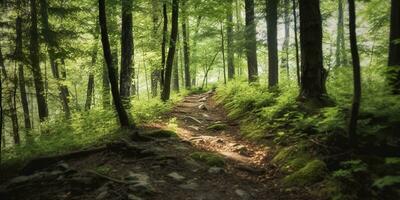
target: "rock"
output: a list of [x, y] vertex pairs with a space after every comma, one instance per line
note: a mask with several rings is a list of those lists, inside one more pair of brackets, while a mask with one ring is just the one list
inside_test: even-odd
[[60, 163], [56, 165], [56, 170], [67, 171], [71, 170], [70, 169], [70, 167], [67, 163], [63, 162], [60, 162]]
[[151, 185], [149, 176], [147, 174], [139, 173], [134, 173], [130, 172], [128, 176], [124, 179], [130, 184], [128, 188], [131, 192], [135, 192], [143, 194], [151, 194], [155, 192], [155, 190]]
[[167, 175], [177, 181], [181, 181], [185, 179], [185, 177], [181, 175], [176, 172], [173, 172]]
[[204, 152], [195, 152], [190, 155], [191, 157], [192, 158], [197, 161], [203, 162], [208, 165], [211, 166], [222, 167], [225, 165], [225, 161], [224, 160], [221, 156], [216, 155], [212, 153]]
[[236, 193], [241, 199], [245, 200], [249, 200], [251, 199], [251, 195], [245, 191], [240, 189], [236, 189], [235, 191], [235, 195]]
[[188, 126], [188, 127], [193, 129], [197, 131], [201, 129], [200, 128], [196, 126]]
[[199, 98], [199, 102], [206, 102], [208, 100], [206, 99], [208, 98], [204, 97], [200, 99]]
[[107, 191], [104, 191], [100, 193], [96, 198], [96, 200], [103, 200], [107, 199], [109, 195]]
[[320, 160], [316, 159], [312, 161], [307, 163], [304, 167], [287, 176], [283, 179], [283, 183], [284, 185], [289, 187], [294, 186], [305, 186], [313, 184], [323, 180], [327, 172], [327, 168], [325, 163]]
[[128, 200], [143, 200], [143, 198], [137, 196], [132, 194], [129, 194], [128, 196]]
[[203, 110], [208, 110], [205, 104], [203, 103], [199, 105], [198, 108], [198, 109]]
[[217, 174], [224, 173], [224, 169], [219, 167], [210, 167], [208, 171], [208, 173], [213, 174]]
[[196, 190], [199, 186], [198, 184], [193, 181], [190, 181], [184, 184], [179, 185], [180, 188], [188, 190]]
[[30, 176], [20, 176], [16, 177], [12, 179], [9, 181], [9, 185], [18, 185], [22, 184], [31, 180], [33, 178]]

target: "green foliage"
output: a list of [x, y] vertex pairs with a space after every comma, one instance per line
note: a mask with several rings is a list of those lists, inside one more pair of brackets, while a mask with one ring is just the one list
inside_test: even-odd
[[396, 186], [400, 185], [400, 176], [385, 176], [385, 177], [378, 179], [374, 181], [373, 186], [378, 187], [376, 188], [382, 189], [386, 187], [395, 186]]
[[207, 127], [208, 130], [218, 131], [225, 130], [227, 127], [227, 125], [222, 123], [216, 123], [214, 124], [213, 124]]
[[319, 181], [323, 180], [327, 172], [327, 168], [325, 163], [323, 161], [319, 160], [314, 160], [309, 162], [304, 166], [304, 167], [290, 175], [285, 177], [283, 180], [283, 184], [286, 186], [305, 186], [313, 184]]

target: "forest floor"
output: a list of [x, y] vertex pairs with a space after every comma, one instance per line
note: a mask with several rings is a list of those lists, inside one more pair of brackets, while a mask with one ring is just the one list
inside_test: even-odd
[[[277, 168], [268, 163], [274, 153], [274, 148], [260, 142], [250, 141], [241, 137], [238, 122], [228, 120], [224, 109], [217, 105], [213, 98], [214, 92], [189, 95], [158, 123], [149, 124], [139, 132], [146, 136], [142, 141], [136, 141], [127, 136], [111, 144], [82, 151], [66, 154], [62, 156], [37, 159], [29, 163], [23, 170], [24, 175], [13, 178], [0, 186], [0, 200], [21, 199], [42, 200], [51, 199], [124, 200], [154, 199], [159, 200], [223, 200], [236, 199], [240, 200], [313, 199], [309, 192], [303, 188], [285, 189], [280, 186], [279, 181], [282, 175], [278, 172]], [[160, 130], [173, 129], [175, 133]]]

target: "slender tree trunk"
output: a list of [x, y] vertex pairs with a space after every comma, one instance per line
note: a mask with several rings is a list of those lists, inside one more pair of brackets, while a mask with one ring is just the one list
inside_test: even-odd
[[298, 38], [297, 21], [296, 4], [296, 0], [292, 0], [292, 7], [294, 22], [294, 27], [295, 43], [296, 61], [296, 67], [297, 81], [299, 86], [301, 86], [301, 74], [300, 63], [299, 46]]
[[48, 53], [50, 61], [52, 74], [55, 79], [57, 80], [57, 84], [60, 91], [59, 96], [63, 106], [63, 109], [67, 118], [71, 117], [70, 116], [70, 112], [68, 96], [69, 92], [67, 87], [61, 83], [62, 79], [60, 77], [59, 67], [59, 63], [57, 61], [56, 54], [55, 50], [58, 45], [54, 35], [51, 29], [50, 30], [50, 25], [48, 19], [48, 4], [47, 0], [40, 0], [40, 6], [41, 20], [43, 28], [43, 32], [42, 34], [46, 43], [48, 47]]
[[301, 57], [302, 55], [301, 63], [302, 75], [301, 84], [300, 99], [315, 103], [320, 106], [324, 106], [327, 94], [326, 92], [325, 81], [326, 72], [323, 66], [322, 41], [322, 23], [320, 11], [320, 0], [300, 0], [300, 27]]
[[268, 76], [269, 74], [268, 84], [269, 88], [276, 87], [278, 84], [278, 76], [279, 72], [277, 41], [277, 16], [278, 0], [266, 0], [267, 23], [268, 39], [268, 61], [269, 71]]
[[30, 18], [31, 23], [30, 30], [30, 58], [32, 69], [34, 82], [36, 93], [38, 108], [39, 117], [40, 121], [44, 121], [48, 116], [48, 107], [44, 93], [44, 85], [43, 81], [40, 67], [39, 54], [40, 50], [39, 49], [39, 38], [37, 24], [37, 9], [36, 0], [30, 0], [30, 12], [31, 20]]
[[289, 55], [290, 37], [290, 5], [289, 0], [284, 0], [284, 15], [285, 33], [284, 42], [282, 48], [282, 52], [286, 53], [282, 56], [281, 66], [282, 68], [286, 68], [288, 80], [290, 78], [289, 65]]
[[166, 56], [166, 48], [168, 29], [168, 23], [167, 6], [165, 2], [163, 4], [163, 33], [161, 49], [161, 68], [160, 77], [161, 75], [160, 82], [160, 89], [163, 90], [165, 81], [165, 74]]
[[121, 59], [120, 82], [120, 91], [121, 97], [124, 102], [128, 107], [131, 93], [132, 78], [133, 48], [133, 30], [132, 14], [133, 0], [122, 0], [122, 14], [121, 47]]
[[233, 79], [235, 74], [234, 59], [233, 40], [233, 11], [232, 7], [233, 1], [231, 0], [228, 1], [227, 12], [227, 24], [226, 28], [227, 34], [227, 56], [228, 74], [228, 78], [229, 80]]
[[349, 22], [350, 38], [351, 50], [353, 66], [354, 95], [352, 105], [348, 132], [349, 132], [350, 144], [356, 144], [356, 140], [357, 122], [361, 98], [361, 82], [360, 67], [360, 63], [357, 44], [356, 29], [356, 17], [355, 4], [354, 0], [348, 0], [349, 8]]
[[183, 41], [184, 61], [184, 68], [185, 84], [185, 88], [190, 90], [191, 86], [190, 67], [190, 60], [189, 41], [189, 37], [187, 25], [188, 21], [187, 16], [188, 18], [186, 11], [187, 8], [186, 3], [187, 0], [183, 0], [182, 2], [182, 6], [181, 11], [182, 9], [182, 15], [181, 19], [182, 23], [182, 31]]
[[102, 76], [102, 100], [103, 108], [107, 109], [108, 108], [109, 108], [111, 102], [110, 91], [111, 88], [110, 87], [108, 71], [105, 60], [103, 61]]
[[111, 89], [112, 94], [116, 111], [117, 111], [121, 127], [122, 127], [126, 128], [130, 126], [128, 116], [123, 106], [119, 92], [118, 87], [118, 82], [116, 76], [116, 70], [114, 66], [113, 67], [113, 62], [108, 35], [107, 26], [106, 15], [105, 0], [99, 0], [99, 19], [101, 34], [101, 41], [102, 41], [104, 57], [107, 65], [109, 81], [110, 81]]
[[175, 54], [175, 57], [173, 67], [173, 78], [172, 87], [175, 92], [179, 92], [179, 63], [179, 58], [178, 54]]
[[227, 81], [226, 78], [226, 69], [225, 52], [225, 41], [224, 34], [223, 23], [221, 23], [220, 33], [221, 35], [221, 49], [222, 55], [223, 69], [223, 73], [224, 83], [225, 85]]
[[341, 66], [345, 64], [346, 60], [343, 54], [343, 50], [345, 50], [344, 42], [344, 23], [343, 0], [338, 0], [338, 15], [337, 30], [336, 49], [336, 62], [335, 66], [337, 67]]
[[[153, 24], [152, 37], [154, 38], [158, 38], [157, 32], [157, 28], [159, 20], [159, 15], [158, 17], [159, 11], [159, 0], [152, 0], [152, 20]], [[158, 92], [158, 83], [160, 80], [160, 72], [159, 67], [154, 68], [153, 66], [151, 73], [151, 89], [152, 97], [153, 97], [157, 96]]]
[[170, 88], [172, 71], [173, 63], [175, 55], [176, 45], [178, 30], [178, 24], [179, 4], [179, 0], [173, 0], [172, 5], [172, 27], [171, 31], [170, 44], [167, 58], [166, 62], [165, 73], [165, 79], [163, 91], [161, 97], [162, 100], [165, 101], [169, 100], [170, 96]]
[[[197, 65], [192, 65], [193, 67], [192, 81], [191, 85], [195, 87], [196, 87], [197, 81]], [[199, 31], [200, 26], [202, 18], [202, 17], [200, 14], [197, 18], [195, 30], [194, 35], [197, 36]], [[191, 55], [196, 56], [197, 54], [197, 40], [194, 40], [193, 43], [192, 48], [193, 50]]]
[[21, 6], [21, 2], [22, 1], [18, 0], [16, 1], [17, 7], [17, 11], [18, 15], [16, 21], [16, 44], [15, 55], [16, 59], [18, 62], [18, 73], [19, 85], [21, 102], [23, 110], [24, 116], [24, 126], [27, 130], [31, 129], [31, 125], [29, 113], [29, 108], [27, 96], [26, 91], [23, 61], [22, 42], [22, 29]]
[[[92, 100], [94, 96], [94, 78], [93, 69], [95, 66], [97, 58], [98, 44], [98, 34], [94, 33], [96, 34], [94, 38], [95, 42], [92, 52], [91, 67], [88, 78], [87, 91], [85, 106], [85, 110], [90, 110], [92, 104]], [[97, 27], [96, 30], [97, 32]]]
[[400, 94], [400, 0], [392, 0], [391, 3], [391, 13], [390, 34], [389, 57], [388, 61], [389, 71], [389, 82], [392, 88], [392, 92], [395, 94]]
[[257, 54], [256, 33], [256, 27], [254, 11], [254, 0], [245, 0], [246, 25], [246, 53], [247, 57], [248, 73], [248, 80], [250, 83], [259, 81], [258, 80], [258, 73], [257, 58]]

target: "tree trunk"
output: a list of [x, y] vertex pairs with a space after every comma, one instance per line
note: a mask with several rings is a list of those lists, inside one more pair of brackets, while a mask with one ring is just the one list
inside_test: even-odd
[[39, 38], [37, 24], [37, 9], [36, 0], [30, 0], [30, 12], [31, 20], [30, 18], [31, 23], [30, 30], [30, 60], [32, 68], [34, 82], [36, 93], [38, 108], [39, 117], [40, 121], [44, 121], [48, 116], [48, 106], [44, 94], [44, 85], [43, 81], [40, 67], [39, 54], [40, 50], [39, 49]]
[[322, 23], [320, 11], [320, 0], [300, 0], [299, 4], [300, 10], [300, 32], [301, 54], [302, 58], [301, 63], [302, 74], [301, 78], [300, 99], [303, 100], [313, 102], [322, 107], [326, 102], [324, 101], [327, 94], [326, 93], [325, 80], [326, 72], [323, 66], [322, 41]]
[[248, 70], [248, 80], [250, 83], [253, 82], [257, 82], [258, 80], [258, 73], [257, 58], [257, 54], [256, 33], [256, 27], [254, 11], [254, 0], [245, 0], [246, 26], [246, 51]]
[[357, 44], [356, 29], [356, 17], [355, 4], [354, 0], [348, 0], [349, 8], [349, 22], [350, 38], [351, 50], [353, 66], [354, 95], [352, 105], [348, 132], [349, 134], [350, 144], [356, 144], [356, 140], [357, 122], [361, 98], [361, 82], [360, 67], [360, 63]]
[[121, 59], [120, 82], [120, 92], [122, 100], [125, 105], [129, 105], [132, 80], [133, 46], [133, 33], [132, 29], [133, 24], [132, 19], [132, 14], [133, 0], [122, 0], [122, 19], [121, 42]]
[[221, 23], [220, 33], [221, 35], [221, 49], [222, 55], [223, 69], [223, 73], [224, 83], [225, 85], [227, 81], [226, 78], [226, 69], [225, 52], [225, 41], [223, 27], [223, 23]]
[[[195, 65], [193, 65], [193, 71], [192, 78], [191, 82], [192, 81], [191, 85], [195, 87], [196, 87], [197, 83], [197, 66]], [[195, 37], [198, 35], [199, 29], [201, 23], [202, 17], [200, 14], [197, 18], [196, 25], [194, 33]], [[197, 40], [195, 40], [193, 41], [192, 50], [193, 48], [191, 56], [192, 55], [196, 56], [197, 50]]]
[[278, 0], [266, 0], [267, 25], [268, 39], [268, 60], [269, 72], [268, 87], [271, 88], [276, 87], [278, 84], [278, 76], [279, 72], [278, 67], [278, 59], [277, 38], [277, 16]]
[[160, 82], [160, 89], [163, 90], [165, 81], [165, 73], [166, 55], [166, 48], [168, 29], [168, 23], [167, 6], [165, 2], [164, 1], [163, 8], [163, 33], [161, 49], [161, 66], [160, 77], [161, 75]]
[[71, 117], [70, 116], [70, 112], [68, 96], [68, 88], [64, 85], [62, 85], [60, 75], [58, 64], [56, 56], [56, 48], [58, 45], [54, 35], [51, 29], [50, 30], [50, 26], [48, 18], [48, 4], [47, 0], [40, 0], [40, 9], [42, 26], [43, 26], [42, 34], [46, 43], [48, 47], [48, 53], [50, 61], [51, 69], [53, 77], [56, 79], [58, 88], [60, 91], [59, 96], [63, 106], [63, 109], [67, 118]]
[[22, 1], [18, 0], [16, 2], [18, 15], [16, 21], [16, 46], [15, 53], [16, 59], [18, 62], [18, 75], [20, 94], [21, 102], [23, 110], [24, 116], [24, 126], [27, 130], [31, 129], [31, 125], [29, 112], [29, 108], [27, 96], [26, 91], [23, 61], [22, 40], [22, 28], [21, 7], [21, 2]]
[[173, 67], [173, 78], [172, 87], [175, 92], [179, 92], [179, 63], [179, 58], [178, 54], [175, 54], [175, 57]]
[[336, 53], [335, 58], [336, 56], [336, 61], [335, 66], [338, 67], [347, 64], [347, 61], [345, 52], [345, 48], [344, 43], [345, 45], [344, 32], [344, 23], [343, 0], [338, 0], [338, 18], [337, 29], [336, 48]]
[[228, 1], [227, 14], [227, 24], [226, 28], [227, 34], [227, 56], [228, 74], [228, 78], [229, 80], [233, 79], [235, 74], [234, 61], [233, 41], [233, 16], [232, 11], [233, 13], [232, 6], [233, 1], [231, 0]]
[[95, 44], [92, 51], [91, 67], [88, 78], [87, 91], [85, 107], [85, 110], [90, 110], [92, 104], [92, 100], [94, 96], [94, 78], [93, 69], [95, 66], [97, 58], [98, 44], [98, 36], [97, 32], [98, 28], [96, 28], [95, 33], [96, 34], [94, 37]]
[[170, 96], [170, 88], [172, 71], [173, 63], [175, 55], [176, 45], [178, 30], [178, 24], [179, 4], [179, 0], [173, 0], [172, 5], [172, 27], [171, 31], [170, 44], [167, 58], [166, 62], [165, 73], [165, 79], [164, 86], [161, 97], [162, 100], [165, 101], [169, 100]]
[[[158, 38], [157, 33], [157, 28], [159, 20], [159, 15], [158, 17], [159, 11], [159, 1], [157, 0], [152, 0], [152, 18], [153, 24], [152, 37], [154, 38]], [[153, 66], [151, 73], [151, 89], [152, 97], [153, 97], [157, 96], [158, 92], [158, 83], [160, 80], [160, 72], [159, 67], [154, 68]]]
[[298, 38], [297, 21], [296, 4], [296, 0], [292, 0], [292, 7], [294, 22], [294, 28], [295, 42], [296, 60], [296, 67], [297, 81], [299, 86], [301, 86], [301, 74], [300, 63], [299, 46]]
[[110, 105], [111, 101], [110, 92], [110, 87], [108, 71], [105, 61], [104, 59], [103, 63], [102, 74], [102, 100], [103, 108], [108, 109]]
[[388, 63], [390, 76], [389, 78], [389, 82], [392, 88], [392, 92], [395, 94], [400, 94], [400, 41], [399, 43], [400, 37], [400, 1], [398, 0], [392, 0], [391, 3], [391, 14], [390, 35], [389, 56]]
[[290, 79], [289, 65], [289, 56], [290, 38], [290, 5], [289, 0], [284, 0], [284, 16], [285, 34], [284, 41], [282, 47], [282, 52], [284, 52], [284, 54], [282, 57], [281, 66], [282, 68], [286, 68], [287, 74], [288, 79]]
[[111, 86], [111, 90], [113, 98], [116, 111], [117, 111], [121, 127], [126, 128], [130, 126], [128, 116], [123, 106], [119, 92], [118, 87], [118, 82], [116, 76], [116, 71], [113, 65], [113, 61], [111, 53], [110, 45], [108, 35], [106, 18], [105, 5], [105, 0], [99, 0], [99, 18], [102, 46], [103, 44], [103, 51], [105, 60], [107, 65], [109, 81]]
[[182, 9], [182, 15], [181, 19], [182, 23], [182, 31], [183, 41], [184, 61], [184, 68], [185, 84], [185, 88], [190, 90], [191, 86], [190, 67], [190, 60], [189, 41], [189, 37], [187, 25], [188, 22], [186, 8], [187, 10], [186, 3], [187, 0], [183, 0], [182, 2], [182, 6], [181, 11]]

